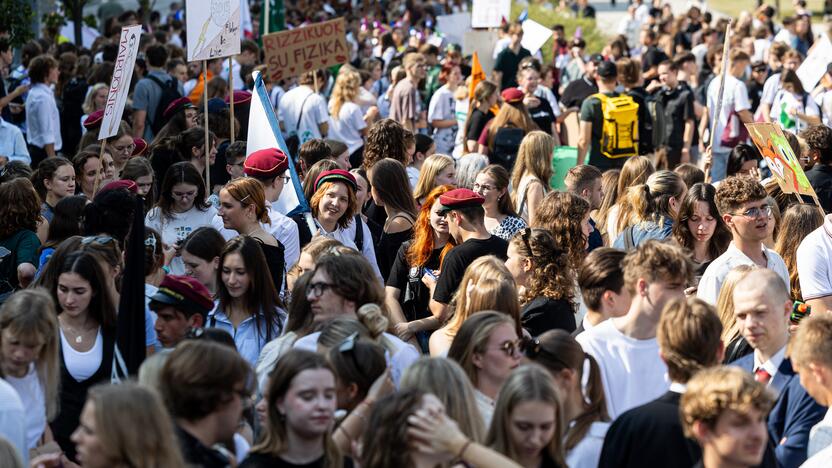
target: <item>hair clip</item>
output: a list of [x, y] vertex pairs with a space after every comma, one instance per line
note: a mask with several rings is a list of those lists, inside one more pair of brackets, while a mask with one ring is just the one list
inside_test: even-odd
[[155, 236], [151, 235], [144, 240], [144, 245], [147, 246], [151, 246], [153, 249], [153, 253], [155, 254], [156, 253], [156, 249], [157, 243]]

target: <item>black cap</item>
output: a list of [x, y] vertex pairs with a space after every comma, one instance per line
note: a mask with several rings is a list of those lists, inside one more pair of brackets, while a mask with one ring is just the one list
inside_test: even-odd
[[597, 72], [598, 76], [605, 79], [611, 79], [617, 77], [617, 69], [616, 64], [610, 61], [603, 61], [598, 65]]
[[605, 58], [601, 54], [595, 53], [597, 54], [592, 54], [590, 57], [590, 61], [594, 63], [597, 66], [604, 62]]

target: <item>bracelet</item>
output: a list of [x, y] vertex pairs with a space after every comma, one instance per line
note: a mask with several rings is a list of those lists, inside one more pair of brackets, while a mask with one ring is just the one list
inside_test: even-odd
[[465, 452], [472, 442], [472, 440], [468, 439], [462, 447], [457, 456], [457, 459], [462, 460], [464, 459], [464, 456]]

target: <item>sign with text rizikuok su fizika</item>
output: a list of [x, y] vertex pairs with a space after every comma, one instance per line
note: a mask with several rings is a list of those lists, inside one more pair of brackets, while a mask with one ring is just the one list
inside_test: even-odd
[[347, 62], [350, 56], [346, 40], [344, 18], [313, 24], [303, 27], [266, 35], [263, 38], [263, 47], [269, 75], [272, 80], [278, 80], [294, 76], [298, 76], [303, 73]]

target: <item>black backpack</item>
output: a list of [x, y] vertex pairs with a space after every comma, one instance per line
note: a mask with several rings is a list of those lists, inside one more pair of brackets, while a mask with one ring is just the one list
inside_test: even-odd
[[150, 122], [150, 126], [154, 134], [158, 134], [163, 127], [167, 123], [164, 118], [164, 112], [172, 102], [182, 97], [178, 90], [178, 84], [176, 79], [171, 79], [165, 82], [163, 82], [150, 74], [146, 77], [160, 87], [161, 91], [161, 95], [154, 114]]
[[525, 134], [523, 129], [512, 127], [503, 127], [498, 130], [494, 138], [493, 147], [490, 152], [489, 159], [491, 164], [498, 164], [504, 167], [507, 171], [511, 172], [520, 145]]

